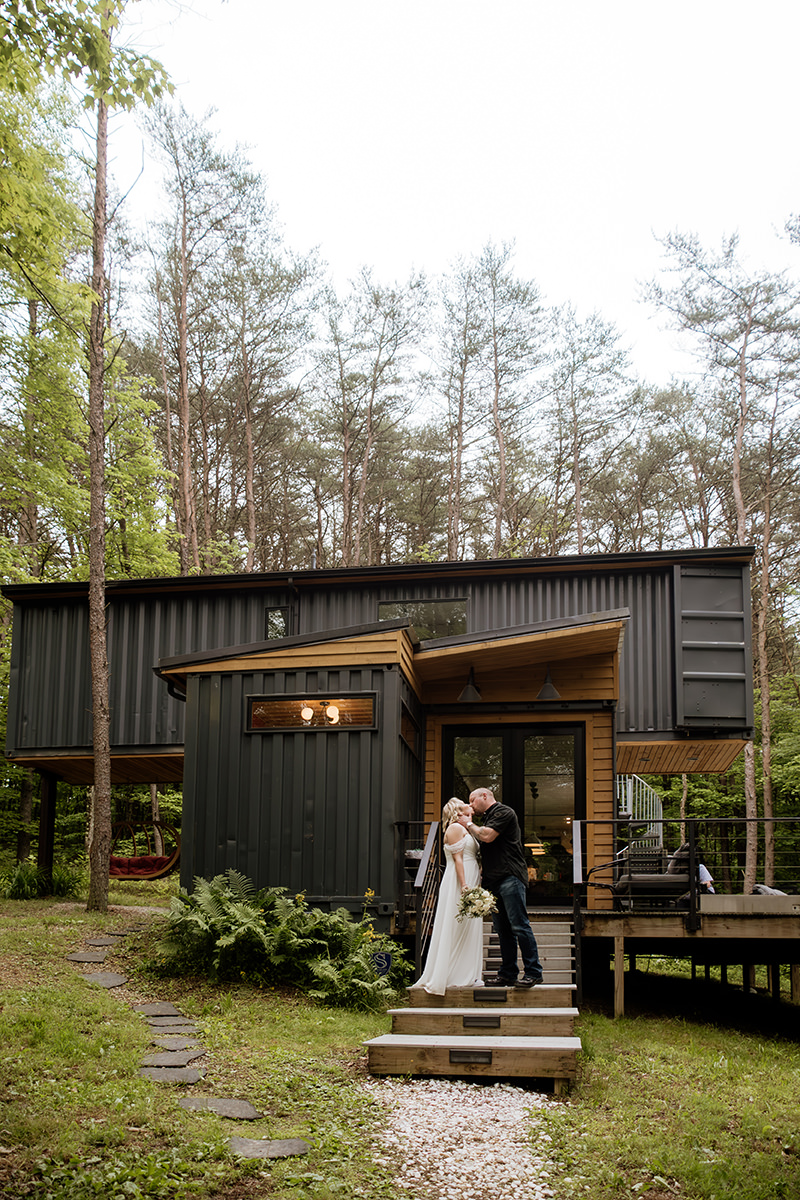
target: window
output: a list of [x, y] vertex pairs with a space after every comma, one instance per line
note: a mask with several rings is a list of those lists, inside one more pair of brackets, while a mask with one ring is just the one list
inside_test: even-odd
[[312, 730], [369, 729], [376, 727], [374, 694], [343, 696], [332, 693], [328, 695], [298, 695], [274, 697], [248, 697], [247, 726], [249, 731], [293, 729], [308, 729]]
[[279, 639], [289, 636], [290, 630], [290, 610], [288, 606], [267, 607], [265, 611], [265, 639], [270, 640]]
[[440, 600], [404, 600], [380, 602], [378, 608], [379, 620], [408, 619], [413, 625], [421, 641], [459, 635], [467, 632], [467, 602], [466, 598]]

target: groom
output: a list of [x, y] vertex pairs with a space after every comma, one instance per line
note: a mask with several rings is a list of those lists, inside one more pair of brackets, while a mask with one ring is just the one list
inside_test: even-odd
[[[483, 816], [483, 824], [478, 827], [466, 813], [457, 819], [480, 842], [482, 869], [481, 884], [496, 897], [497, 911], [493, 919], [501, 950], [501, 966], [496, 979], [487, 982], [497, 985], [529, 988], [542, 982], [543, 975], [536, 942], [527, 913], [526, 901], [527, 869], [518, 821], [513, 809], [496, 801], [490, 789], [478, 788], [469, 795], [469, 802], [474, 812]], [[517, 952], [518, 945], [524, 965], [524, 975], [518, 979]]]

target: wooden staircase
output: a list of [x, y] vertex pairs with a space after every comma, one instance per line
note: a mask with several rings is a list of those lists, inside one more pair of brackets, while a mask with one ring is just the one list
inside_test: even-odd
[[[452, 1076], [471, 1079], [498, 1078], [552, 1079], [556, 1095], [565, 1090], [576, 1076], [580, 1039], [574, 1036], [574, 1022], [579, 1012], [572, 1006], [573, 986], [571, 929], [548, 930], [549, 941], [538, 921], [534, 926], [545, 974], [543, 984], [527, 990], [502, 987], [450, 988], [442, 997], [429, 995], [422, 989], [408, 989], [408, 1007], [391, 1010], [392, 1032], [367, 1041], [369, 1071], [375, 1075]], [[495, 974], [492, 934], [486, 925], [485, 973]]]
[[[536, 940], [545, 983], [575, 985], [574, 937], [572, 916], [553, 913], [539, 913], [529, 910], [529, 917]], [[489, 922], [484, 922], [484, 972], [491, 976], [497, 973], [501, 963], [498, 940]], [[519, 974], [523, 974], [524, 966], [520, 957], [518, 961]]]

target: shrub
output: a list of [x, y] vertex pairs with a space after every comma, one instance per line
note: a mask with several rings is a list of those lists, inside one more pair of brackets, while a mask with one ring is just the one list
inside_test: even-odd
[[54, 864], [52, 872], [52, 880], [49, 880], [46, 872], [39, 868], [33, 860], [28, 859], [14, 865], [0, 875], [0, 896], [6, 899], [17, 900], [30, 900], [48, 896], [71, 898], [77, 898], [81, 894], [83, 883], [83, 871], [77, 867], [66, 864]]
[[[160, 943], [156, 969], [166, 974], [202, 973], [218, 981], [242, 980], [259, 985], [290, 985], [326, 1005], [380, 1012], [406, 982], [411, 969], [403, 949], [386, 936], [376, 934], [371, 919], [365, 915], [357, 921], [343, 907], [331, 913], [308, 907], [304, 895], [289, 897], [283, 887], [257, 891], [251, 881], [232, 869], [210, 881], [196, 878], [194, 893], [172, 898], [168, 933]], [[386, 974], [378, 975], [375, 955], [391, 954], [391, 967]]]

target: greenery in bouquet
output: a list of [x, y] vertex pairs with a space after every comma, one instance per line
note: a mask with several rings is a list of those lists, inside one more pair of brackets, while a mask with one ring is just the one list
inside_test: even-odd
[[462, 892], [457, 909], [456, 918], [459, 922], [466, 918], [484, 918], [496, 911], [496, 904], [494, 896], [488, 891], [480, 887], [473, 887]]

